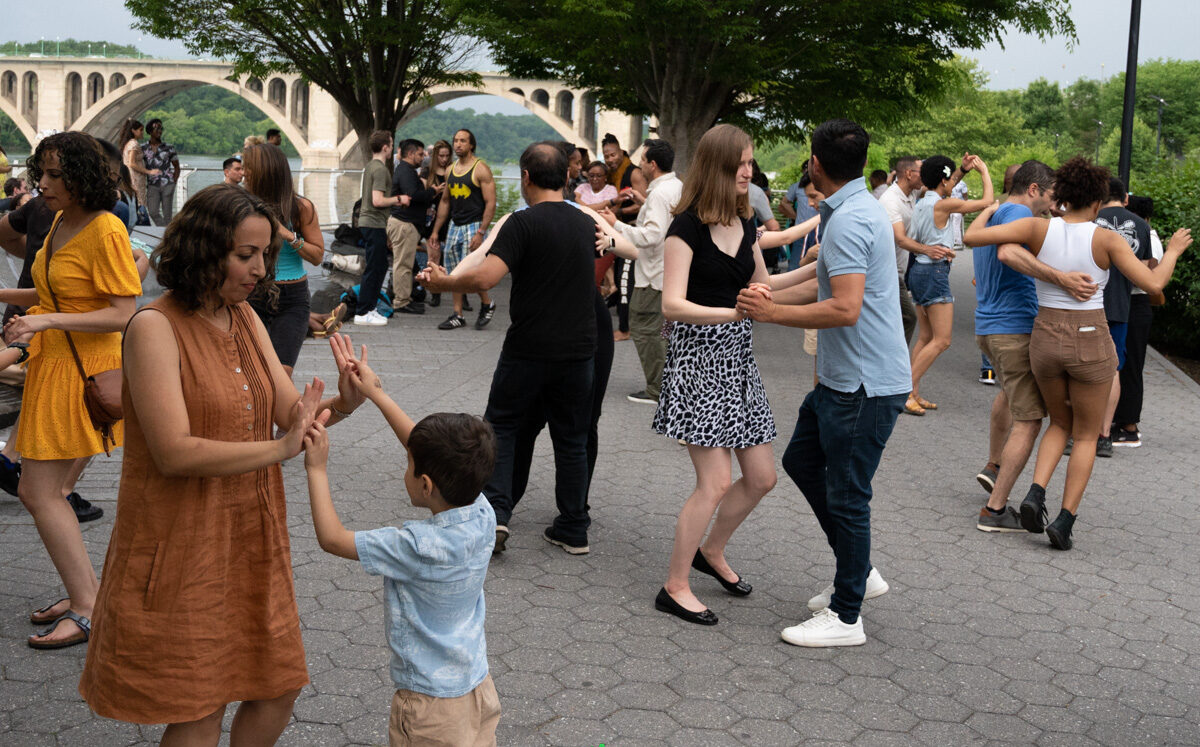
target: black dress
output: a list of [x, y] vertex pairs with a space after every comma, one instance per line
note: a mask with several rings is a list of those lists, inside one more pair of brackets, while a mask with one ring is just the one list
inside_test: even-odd
[[[777, 431], [752, 350], [752, 323], [751, 319], [718, 324], [673, 323], [669, 341], [658, 408], [652, 425], [657, 432], [693, 445], [722, 448], [744, 448], [774, 441]], [[714, 245], [709, 229], [693, 212], [677, 215], [666, 235], [682, 238], [692, 251], [686, 300], [708, 307], [735, 308], [737, 293], [749, 283], [754, 271], [755, 230], [752, 221], [743, 220], [744, 237], [735, 256], [727, 255]]]

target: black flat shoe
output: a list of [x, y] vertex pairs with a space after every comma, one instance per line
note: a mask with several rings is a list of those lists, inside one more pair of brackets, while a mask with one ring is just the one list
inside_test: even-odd
[[718, 624], [717, 615], [709, 609], [699, 612], [690, 611], [678, 604], [663, 587], [655, 598], [655, 608], [659, 611], [674, 615], [685, 621], [696, 624], [710, 626]]
[[750, 594], [752, 590], [752, 585], [743, 580], [740, 576], [736, 582], [730, 582], [724, 579], [708, 562], [698, 548], [692, 562], [692, 568], [709, 575], [715, 578], [724, 587], [727, 592], [736, 596], [746, 596]]

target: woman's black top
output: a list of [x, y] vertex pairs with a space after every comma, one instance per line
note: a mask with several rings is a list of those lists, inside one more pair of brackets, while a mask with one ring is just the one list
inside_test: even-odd
[[721, 251], [712, 240], [708, 226], [702, 223], [694, 212], [689, 211], [676, 216], [667, 232], [667, 236], [678, 236], [692, 249], [692, 258], [688, 278], [686, 298], [689, 302], [708, 307], [735, 308], [739, 291], [747, 286], [755, 270], [753, 251], [756, 234], [753, 222], [742, 218], [743, 236], [735, 256], [731, 256]]

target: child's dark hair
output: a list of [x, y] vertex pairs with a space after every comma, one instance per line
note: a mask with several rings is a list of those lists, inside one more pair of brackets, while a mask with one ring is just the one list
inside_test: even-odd
[[1055, 198], [1058, 202], [1067, 204], [1074, 209], [1083, 209], [1096, 202], [1108, 199], [1110, 174], [1108, 169], [1094, 164], [1084, 157], [1076, 156], [1063, 163], [1055, 173]]
[[480, 418], [462, 413], [435, 413], [424, 418], [413, 427], [408, 443], [415, 473], [428, 475], [438, 489], [443, 499], [452, 506], [466, 506], [474, 502], [492, 473], [496, 454], [496, 440], [491, 426]]

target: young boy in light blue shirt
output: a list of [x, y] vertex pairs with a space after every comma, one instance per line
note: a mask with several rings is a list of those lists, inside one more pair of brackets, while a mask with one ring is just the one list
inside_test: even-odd
[[378, 407], [409, 454], [404, 482], [412, 505], [431, 509], [432, 517], [369, 531], [351, 532], [343, 527], [332, 502], [326, 470], [329, 449], [327, 433], [321, 423], [314, 423], [305, 440], [305, 458], [313, 519], [320, 547], [331, 554], [360, 561], [367, 574], [384, 576], [387, 605], [386, 629], [391, 652], [391, 676], [397, 689], [391, 705], [389, 736], [392, 747], [403, 745], [493, 746], [501, 708], [488, 668], [484, 627], [485, 609], [483, 586], [494, 543], [496, 516], [481, 490], [493, 469], [496, 442], [490, 426], [479, 418], [464, 414], [434, 413], [416, 424], [382, 389], [379, 379], [362, 360], [352, 360], [352, 379], [360, 391]]

